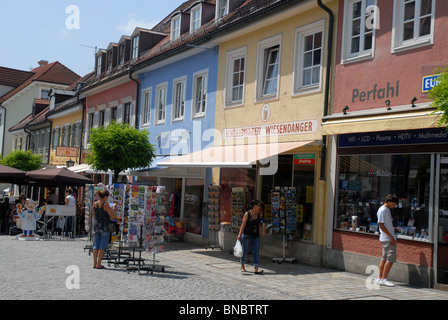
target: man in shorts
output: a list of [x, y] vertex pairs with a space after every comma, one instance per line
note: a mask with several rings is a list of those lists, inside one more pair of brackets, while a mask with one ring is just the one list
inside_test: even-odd
[[379, 266], [379, 276], [377, 280], [377, 284], [393, 287], [394, 285], [393, 283], [387, 280], [387, 277], [391, 268], [393, 264], [396, 260], [396, 237], [393, 226], [391, 213], [390, 209], [391, 209], [397, 206], [399, 199], [395, 194], [388, 194], [385, 198], [385, 202], [379, 209], [377, 213], [379, 227], [380, 231], [380, 235], [379, 239], [382, 244], [382, 255]]

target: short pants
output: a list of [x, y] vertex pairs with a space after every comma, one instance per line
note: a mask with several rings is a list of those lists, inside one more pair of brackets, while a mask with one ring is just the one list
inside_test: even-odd
[[382, 255], [381, 260], [384, 260], [388, 262], [392, 263], [396, 262], [396, 256], [397, 258], [396, 251], [396, 244], [394, 245], [390, 244], [390, 242], [389, 241], [380, 242], [382, 243]]
[[93, 249], [106, 250], [109, 242], [110, 237], [110, 233], [108, 232], [102, 232], [100, 233], [95, 233], [94, 240], [94, 244]]

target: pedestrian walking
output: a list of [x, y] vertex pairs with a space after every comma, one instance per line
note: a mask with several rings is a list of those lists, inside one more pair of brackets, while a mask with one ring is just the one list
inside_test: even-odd
[[101, 265], [102, 259], [109, 242], [110, 237], [110, 233], [108, 227], [108, 217], [112, 219], [116, 218], [113, 211], [107, 202], [108, 202], [109, 192], [106, 190], [99, 190], [97, 193], [98, 201], [96, 201], [92, 207], [92, 212], [94, 220], [93, 228], [94, 234], [94, 238], [93, 255], [94, 263], [93, 268], [100, 269], [104, 269], [105, 267]]
[[[65, 200], [65, 205], [68, 206], [76, 207], [78, 205], [74, 196], [74, 192], [72, 188], [68, 188], [65, 192], [66, 197]], [[73, 216], [68, 216], [66, 219], [65, 230], [68, 234], [72, 233], [72, 237], [76, 236], [75, 235], [76, 229], [74, 225], [73, 227]]]
[[399, 199], [395, 194], [388, 194], [385, 198], [384, 204], [381, 206], [377, 212], [378, 221], [380, 232], [380, 237], [379, 239], [382, 245], [382, 255], [379, 266], [379, 276], [377, 280], [378, 284], [392, 287], [394, 284], [387, 279], [389, 272], [393, 264], [396, 260], [396, 236], [394, 230], [391, 212], [390, 209], [394, 208], [397, 206]]
[[253, 258], [254, 270], [255, 274], [260, 274], [264, 272], [259, 270], [259, 256], [260, 234], [260, 226], [262, 226], [262, 236], [266, 235], [266, 226], [264, 218], [263, 219], [262, 205], [261, 201], [257, 200], [253, 200], [249, 206], [249, 210], [244, 214], [242, 223], [237, 239], [242, 242], [243, 254], [240, 259], [241, 267], [241, 272], [246, 272], [245, 263], [250, 246], [252, 246]]

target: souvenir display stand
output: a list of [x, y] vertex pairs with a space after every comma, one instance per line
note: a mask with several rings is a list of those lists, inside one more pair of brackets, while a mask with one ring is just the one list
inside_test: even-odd
[[286, 248], [288, 244], [288, 239], [291, 235], [291, 234], [297, 230], [296, 194], [295, 188], [289, 187], [279, 188], [281, 187], [276, 187], [271, 193], [272, 229], [273, 233], [282, 234], [282, 250], [283, 256], [280, 258], [272, 258], [273, 262], [281, 263], [282, 261], [295, 263], [295, 258], [286, 258]]
[[232, 217], [231, 225], [232, 231], [238, 233], [244, 216], [244, 211], [247, 206], [247, 188], [240, 187], [232, 188], [231, 197], [231, 219]]
[[209, 232], [213, 234], [212, 239], [213, 237], [213, 243], [210, 243], [205, 249], [211, 248], [213, 250], [216, 248], [222, 249], [219, 244], [218, 233], [220, 229], [220, 186], [213, 184], [209, 185], [209, 191], [208, 195], [209, 199], [208, 208], [209, 228]]
[[[167, 210], [167, 194], [164, 186], [148, 186], [121, 184], [115, 184], [110, 186], [100, 185], [86, 185], [86, 224], [92, 225], [91, 209], [93, 201], [95, 200], [97, 190], [106, 189], [110, 192], [110, 202], [114, 202], [116, 206], [117, 223], [119, 227], [119, 231], [115, 234], [112, 234], [112, 241], [113, 245], [105, 254], [104, 259], [107, 260], [109, 265], [113, 264], [117, 268], [122, 265], [125, 266], [127, 271], [146, 271], [152, 273], [156, 271], [155, 258], [156, 254], [164, 252], [163, 244], [167, 235], [164, 227]], [[147, 251], [153, 256], [151, 265], [145, 264], [146, 259], [142, 257], [142, 251]], [[89, 241], [92, 242], [92, 227], [89, 227]], [[160, 271], [164, 273], [164, 267], [160, 266]]]

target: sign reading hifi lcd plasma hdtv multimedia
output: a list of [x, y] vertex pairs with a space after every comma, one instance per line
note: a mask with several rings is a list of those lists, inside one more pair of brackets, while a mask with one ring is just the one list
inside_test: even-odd
[[428, 144], [448, 143], [448, 131], [444, 128], [428, 128], [430, 129], [414, 130], [386, 131], [382, 132], [355, 133], [339, 135], [339, 148], [362, 147], [380, 146], [401, 145]]

